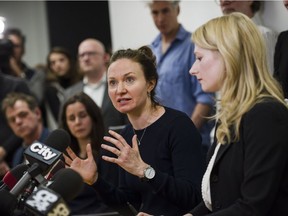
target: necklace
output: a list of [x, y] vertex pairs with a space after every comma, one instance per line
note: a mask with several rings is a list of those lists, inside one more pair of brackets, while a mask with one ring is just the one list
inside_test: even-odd
[[139, 140], [138, 137], [138, 136], [136, 133], [133, 127], [133, 131], [136, 136], [137, 135], [137, 137], [136, 137], [138, 142], [139, 147], [141, 144], [141, 142], [145, 134], [147, 127], [146, 127], [143, 132]]

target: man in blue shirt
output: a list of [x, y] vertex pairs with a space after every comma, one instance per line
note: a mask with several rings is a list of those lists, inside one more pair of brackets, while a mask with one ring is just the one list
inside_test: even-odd
[[159, 79], [156, 92], [159, 102], [166, 106], [185, 112], [192, 120], [201, 133], [202, 135], [202, 142], [205, 154], [210, 145], [210, 133], [215, 123], [208, 121], [205, 117], [210, 116], [213, 112], [213, 107], [215, 103], [214, 95], [203, 92], [199, 82], [195, 77], [190, 76], [189, 71], [195, 59], [194, 56], [194, 45], [191, 40], [191, 33], [185, 30], [181, 24], [179, 23], [177, 18], [180, 10], [179, 5], [179, 1], [152, 1], [149, 5], [154, 22], [160, 33], [152, 43], [151, 47], [157, 59], [157, 68], [159, 76]]

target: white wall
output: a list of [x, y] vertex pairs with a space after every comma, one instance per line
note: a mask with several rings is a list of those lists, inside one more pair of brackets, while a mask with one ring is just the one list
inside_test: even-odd
[[[6, 1], [0, 0], [0, 16], [7, 17], [7, 25], [13, 27], [19, 27], [26, 36], [27, 40], [26, 47], [26, 53], [23, 59], [32, 66], [39, 63], [45, 63], [47, 54], [49, 50], [48, 34], [45, 3], [43, 0], [25, 1]], [[150, 13], [149, 8], [144, 0], [109, 0], [110, 17], [112, 37], [112, 43], [114, 51], [121, 48], [137, 48], [142, 45], [149, 44], [155, 37], [158, 32], [153, 23]], [[193, 31], [202, 24], [210, 19], [221, 15], [221, 10], [214, 0], [182, 0], [180, 4], [181, 9], [179, 17], [180, 21], [187, 30]], [[282, 1], [266, 1], [263, 16], [263, 20], [266, 25], [278, 31], [280, 31], [288, 29], [288, 12], [284, 7]]]
[[[109, 0], [110, 19], [111, 25], [112, 39], [113, 51], [122, 48], [137, 48], [142, 45], [146, 44], [150, 44], [157, 34], [158, 32], [154, 25], [149, 9], [146, 2], [142, 0], [127, 1], [115, 0]], [[210, 19], [222, 15], [220, 7], [216, 4], [214, 0], [182, 0], [180, 3], [180, 11], [179, 20], [187, 30], [193, 31], [198, 27]], [[283, 5], [283, 1], [266, 1], [264, 6], [263, 15], [263, 20], [264, 24], [277, 31], [280, 31], [288, 29], [288, 12]]]
[[46, 2], [38, 0], [36, 1], [0, 1], [0, 16], [6, 17], [6, 23], [7, 27], [15, 27], [20, 28], [23, 33], [26, 37], [26, 54], [24, 55], [24, 59], [31, 67], [39, 63], [45, 63], [47, 54], [49, 49], [48, 35], [46, 14], [45, 3]]

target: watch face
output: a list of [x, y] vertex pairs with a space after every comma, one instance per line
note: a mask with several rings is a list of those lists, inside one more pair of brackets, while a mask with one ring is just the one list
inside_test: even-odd
[[151, 179], [154, 178], [155, 174], [155, 170], [151, 167], [148, 167], [145, 171], [145, 176], [147, 179]]

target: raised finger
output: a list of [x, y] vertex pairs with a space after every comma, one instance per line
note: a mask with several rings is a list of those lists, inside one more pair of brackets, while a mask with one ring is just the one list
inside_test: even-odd
[[116, 139], [112, 137], [106, 136], [105, 135], [103, 139], [108, 142], [114, 144], [118, 149], [122, 150], [125, 146], [125, 144], [124, 144], [119, 140]]
[[87, 144], [86, 148], [87, 154], [88, 159], [94, 159], [92, 152], [91, 144], [89, 144], [91, 143]]
[[101, 147], [106, 150], [109, 151], [114, 154], [118, 157], [120, 156], [121, 152], [120, 150], [114, 147], [104, 144], [102, 144]]
[[65, 160], [65, 164], [67, 164], [70, 168], [70, 166], [72, 162], [71, 158], [70, 158], [64, 154], [63, 155], [63, 156]]
[[110, 133], [108, 134], [110, 134], [122, 143], [124, 146], [127, 145], [126, 141], [121, 135], [116, 132], [112, 130], [107, 131]]
[[102, 159], [108, 162], [109, 162], [113, 163], [118, 164], [118, 158], [115, 158], [106, 156], [102, 156]]
[[77, 156], [69, 146], [66, 148], [66, 151], [71, 159], [74, 160], [76, 157], [77, 159]]

